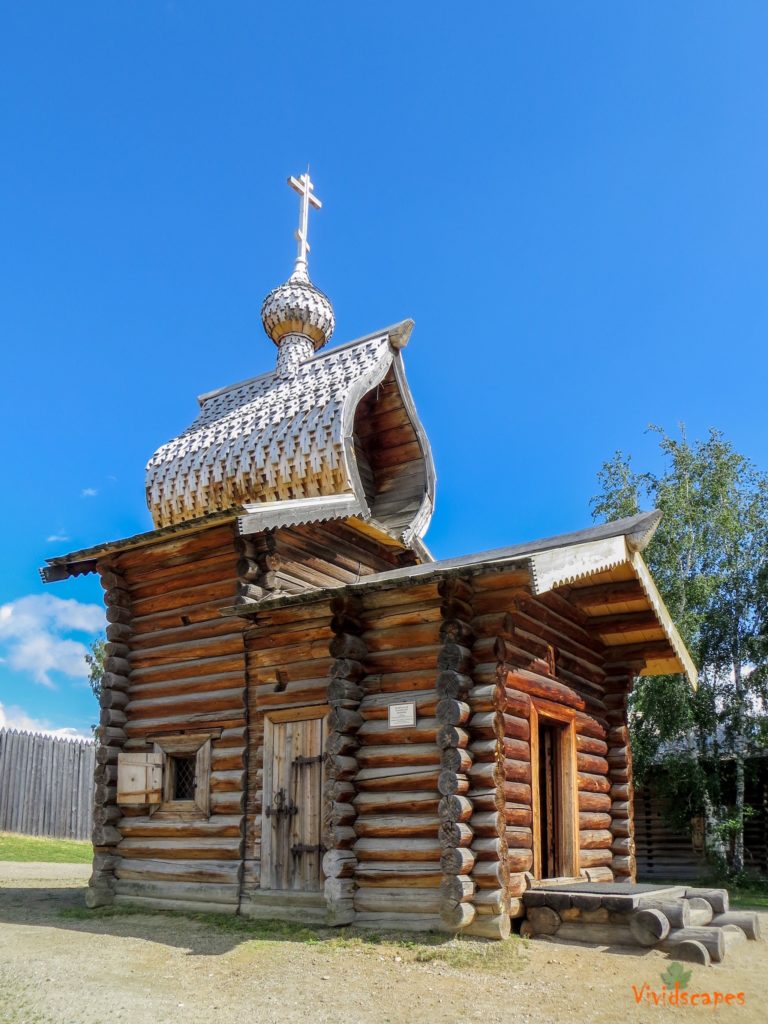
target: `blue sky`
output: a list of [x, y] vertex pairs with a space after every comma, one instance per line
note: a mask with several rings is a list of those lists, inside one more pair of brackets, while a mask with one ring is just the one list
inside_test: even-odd
[[44, 588], [36, 573], [46, 556], [148, 529], [142, 467], [155, 448], [192, 421], [197, 394], [271, 369], [275, 354], [259, 323], [261, 298], [290, 272], [297, 204], [284, 179], [309, 163], [324, 209], [312, 217], [310, 273], [335, 303], [338, 344], [410, 315], [417, 323], [405, 357], [411, 387], [432, 441], [438, 472], [437, 512], [426, 541], [442, 557], [578, 528], [588, 523], [597, 469], [616, 447], [632, 451], [641, 466], [656, 457], [645, 425], [686, 423], [692, 437], [715, 425], [760, 466], [768, 469], [766, 390], [768, 187], [768, 9], [764, 4], [591, 2], [458, 4], [123, 2], [30, 3], [5, 5], [0, 45], [0, 333], [5, 371], [0, 417], [4, 470], [0, 628], [0, 723], [85, 731], [97, 715], [84, 678], [81, 651], [103, 622], [98, 584], [92, 578]]

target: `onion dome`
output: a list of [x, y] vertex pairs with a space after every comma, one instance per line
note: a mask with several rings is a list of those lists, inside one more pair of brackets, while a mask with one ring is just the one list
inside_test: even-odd
[[303, 335], [311, 339], [315, 351], [328, 342], [334, 332], [335, 320], [332, 304], [327, 296], [310, 282], [305, 266], [297, 260], [297, 266], [290, 278], [267, 294], [262, 306], [261, 315], [266, 334], [279, 346], [286, 335]]

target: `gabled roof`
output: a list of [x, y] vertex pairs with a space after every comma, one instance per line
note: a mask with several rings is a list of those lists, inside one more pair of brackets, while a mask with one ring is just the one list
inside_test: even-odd
[[[355, 443], [355, 414], [361, 400], [389, 376], [399, 393], [402, 416], [418, 440], [421, 468], [417, 470], [418, 500], [414, 508], [412, 470], [402, 510], [397, 508], [397, 486], [386, 506], [391, 523], [382, 519], [384, 528], [397, 527], [400, 533], [419, 538], [426, 531], [433, 508], [435, 475], [429, 443], [416, 414], [404, 374], [400, 351], [407, 341], [414, 322], [406, 321], [343, 346], [323, 351], [284, 374], [279, 370], [200, 396], [201, 414], [185, 432], [160, 447], [148, 462], [146, 474], [147, 501], [156, 526], [163, 527], [221, 511], [262, 504], [344, 495], [353, 498], [362, 518], [370, 518], [377, 495], [363, 480]], [[387, 480], [387, 489], [393, 492], [392, 480]]]
[[[557, 589], [582, 610], [589, 625], [612, 655], [640, 662], [639, 674], [650, 675], [683, 672], [695, 686], [699, 675], [641, 556], [660, 522], [661, 512], [652, 511], [571, 533], [480, 553], [374, 574], [341, 589], [352, 591], [386, 589], [418, 580], [425, 581], [451, 575], [479, 576], [519, 564], [528, 567], [533, 594], [540, 595]], [[303, 594], [259, 602], [246, 612], [237, 608], [236, 614], [251, 614], [282, 605], [316, 600], [327, 591], [309, 591]]]

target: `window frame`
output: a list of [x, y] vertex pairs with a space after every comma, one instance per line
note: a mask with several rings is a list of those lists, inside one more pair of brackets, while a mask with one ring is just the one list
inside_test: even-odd
[[[149, 738], [147, 742], [153, 744], [154, 751], [162, 756], [162, 802], [149, 812], [156, 817], [168, 817], [192, 819], [208, 819], [210, 815], [210, 794], [211, 754], [212, 740], [220, 736], [221, 729], [214, 732], [157, 736]], [[190, 800], [177, 800], [173, 799], [174, 783], [174, 774], [172, 766], [172, 758], [177, 757], [189, 758], [195, 756], [195, 797]]]

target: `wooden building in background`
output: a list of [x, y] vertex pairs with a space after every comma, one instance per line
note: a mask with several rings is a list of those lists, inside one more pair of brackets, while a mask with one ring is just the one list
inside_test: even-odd
[[147, 495], [154, 530], [50, 560], [42, 575], [49, 582], [96, 571], [103, 585], [109, 625], [95, 791], [94, 863], [88, 905], [118, 902], [330, 923], [444, 929], [502, 938], [523, 910], [522, 893], [541, 878], [634, 879], [632, 770], [626, 723], [626, 698], [635, 675], [695, 671], [641, 557], [660, 517], [655, 512], [561, 537], [451, 560], [434, 561], [422, 540], [433, 511], [435, 477], [430, 447], [406, 383], [402, 355], [413, 325], [409, 320], [338, 348], [324, 349], [334, 327], [332, 304], [310, 283], [306, 268], [307, 207], [317, 204], [307, 175], [291, 182], [303, 199], [296, 270], [264, 300], [262, 320], [279, 353], [274, 371], [202, 396], [196, 422], [156, 452], [147, 466]]

